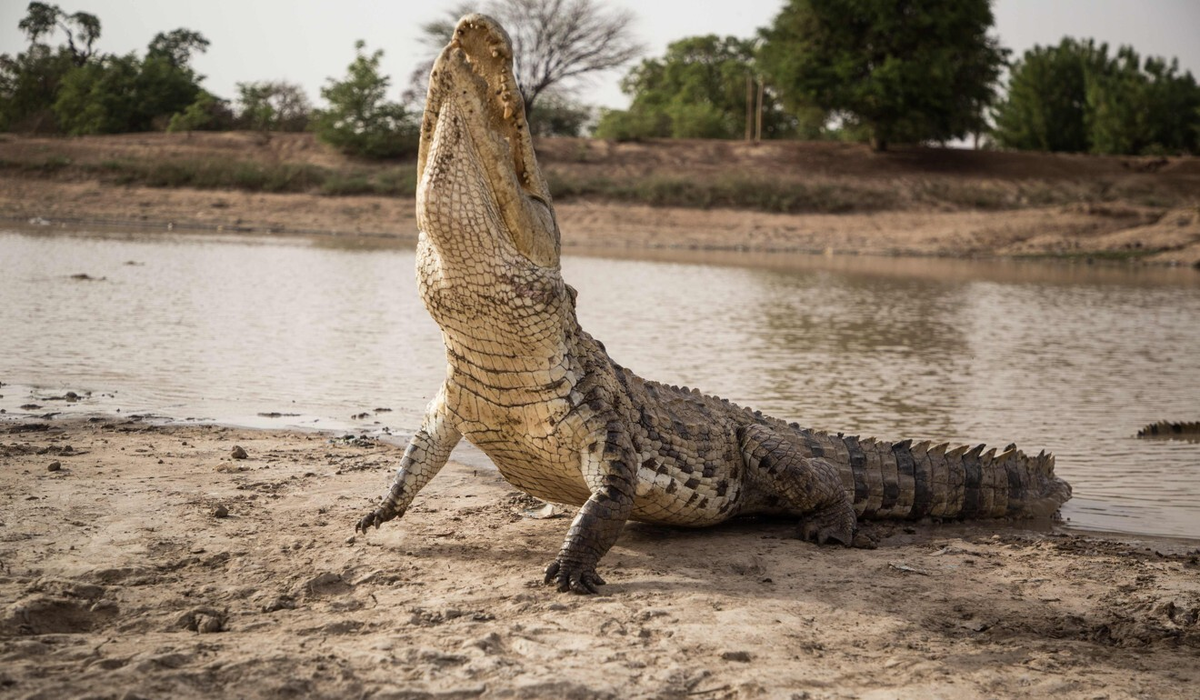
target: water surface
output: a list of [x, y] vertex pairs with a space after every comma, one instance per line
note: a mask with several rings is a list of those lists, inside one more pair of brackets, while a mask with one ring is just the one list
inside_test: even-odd
[[[871, 435], [1007, 445], [1056, 453], [1058, 472], [1075, 486], [1075, 497], [1063, 511], [1074, 526], [1127, 532], [1200, 537], [1200, 443], [1135, 440], [1137, 427], [1160, 419], [1195, 420], [1200, 416], [1200, 275], [1191, 270], [1129, 269], [1038, 263], [684, 253], [639, 253], [659, 260], [566, 256], [563, 275], [578, 289], [581, 322], [619, 362], [659, 381], [692, 386], [812, 427]], [[410, 434], [445, 374], [440, 335], [417, 298], [411, 247], [387, 241], [0, 230], [0, 407], [11, 413], [118, 411], [250, 425], [385, 429]], [[78, 404], [46, 400], [68, 391], [88, 396]]]

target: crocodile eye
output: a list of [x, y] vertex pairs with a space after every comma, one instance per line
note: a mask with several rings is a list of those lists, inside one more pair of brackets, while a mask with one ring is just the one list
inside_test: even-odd
[[540, 196], [536, 194], [527, 194], [529, 200], [540, 205], [537, 210], [548, 228], [556, 228], [556, 218], [548, 202]]

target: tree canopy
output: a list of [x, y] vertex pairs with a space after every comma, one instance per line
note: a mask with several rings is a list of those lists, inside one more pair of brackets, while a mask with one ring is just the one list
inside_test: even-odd
[[[101, 33], [100, 19], [82, 11], [70, 15], [55, 5], [31, 1], [25, 17], [17, 23], [30, 42], [26, 51], [15, 56], [0, 55], [0, 129], [85, 134], [139, 131], [166, 127], [173, 114], [186, 110], [200, 96], [202, 79], [188, 65], [193, 52], [205, 50], [209, 42], [199, 33], [184, 29], [158, 34], [150, 44], [144, 58], [97, 53], [94, 46]], [[53, 47], [43, 42], [61, 31], [67, 46]]]
[[[688, 138], [739, 138], [745, 133], [748, 108], [747, 78], [754, 80], [757, 73], [754, 41], [709, 35], [687, 38], [670, 44], [664, 57], [645, 60], [629, 72], [622, 82], [622, 91], [633, 99], [628, 110], [609, 110], [603, 114], [596, 130], [596, 137], [621, 139], [655, 137]], [[786, 136], [795, 132], [795, 120], [781, 109], [773, 89], [763, 91], [763, 135], [768, 138]], [[749, 100], [754, 105], [756, 86]]]
[[994, 22], [989, 0], [789, 0], [770, 26], [760, 31], [763, 42], [759, 56], [763, 72], [779, 90], [785, 107], [793, 111], [816, 107], [848, 125], [865, 128], [874, 147], [884, 150], [890, 142], [945, 141], [983, 130], [985, 109], [995, 99], [995, 86], [1007, 54], [987, 32]]
[[329, 108], [315, 113], [314, 126], [318, 138], [348, 154], [377, 158], [396, 157], [415, 153], [419, 140], [419, 119], [399, 103], [385, 100], [390, 80], [378, 72], [383, 53], [380, 49], [370, 54], [365, 54], [365, 43], [361, 40], [356, 43], [357, 56], [348, 68], [345, 80], [330, 79], [327, 86], [321, 89], [321, 95], [329, 104]]
[[1177, 62], [1152, 57], [1143, 61], [1131, 47], [1122, 47], [1111, 57], [1107, 45], [1065, 37], [1057, 46], [1035, 46], [1013, 65], [1006, 97], [996, 106], [994, 138], [1003, 147], [1033, 150], [1126, 154], [1200, 151], [1200, 89], [1190, 72], [1180, 73]]
[[68, 14], [57, 6], [39, 2], [31, 2], [28, 7], [26, 17], [18, 22], [18, 28], [25, 33], [31, 45], [37, 44], [42, 36], [49, 35], [57, 29], [62, 30], [66, 36], [69, 51], [75, 65], [83, 65], [93, 56], [93, 44], [99, 38], [101, 31], [100, 21], [96, 16], [82, 12]]
[[187, 68], [194, 53], [205, 53], [210, 43], [201, 33], [181, 28], [166, 33], [160, 32], [153, 38], [148, 47], [147, 58], [163, 58], [175, 68]]
[[271, 131], [296, 132], [304, 131], [308, 128], [312, 111], [311, 105], [301, 86], [284, 81], [237, 82], [239, 110], [238, 121], [239, 127], [262, 132]]

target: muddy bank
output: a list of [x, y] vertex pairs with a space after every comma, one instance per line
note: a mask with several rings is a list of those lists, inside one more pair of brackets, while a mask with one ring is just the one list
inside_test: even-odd
[[608, 584], [599, 598], [563, 595], [541, 586], [539, 572], [559, 545], [568, 523], [510, 489], [495, 473], [452, 462], [425, 490], [402, 522], [356, 537], [351, 526], [385, 488], [402, 449], [371, 440], [187, 425], [154, 426], [126, 418], [25, 421], [3, 416], [0, 431], [0, 684], [6, 697], [319, 697], [338, 698], [594, 697], [817, 698], [852, 697], [1192, 697], [1200, 675], [1200, 551], [1195, 544], [994, 527], [875, 525], [880, 547], [872, 551], [821, 548], [792, 539], [786, 522], [748, 522], [702, 532], [630, 525], [602, 564]]
[[[926, 211], [792, 215], [725, 209], [704, 210], [597, 202], [573, 201], [555, 205], [566, 249], [628, 249], [671, 248], [765, 252], [789, 251], [840, 254], [977, 257], [1041, 256], [1200, 265], [1200, 208], [1184, 208], [1166, 211], [1136, 206], [1073, 205], [1008, 211]], [[331, 197], [309, 194], [277, 194], [136, 187], [114, 187], [93, 182], [59, 182], [0, 177], [0, 217], [21, 225], [30, 221], [48, 226], [106, 225], [144, 230], [204, 230], [257, 233], [316, 233], [415, 240], [417, 231], [413, 199], [375, 196]]]

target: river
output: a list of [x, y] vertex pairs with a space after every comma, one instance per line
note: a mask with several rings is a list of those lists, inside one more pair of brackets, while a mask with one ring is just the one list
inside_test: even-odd
[[[907, 437], [1049, 450], [1076, 493], [1063, 512], [1074, 528], [1200, 538], [1200, 442], [1136, 439], [1137, 428], [1159, 419], [1200, 420], [1200, 273], [1185, 270], [1019, 261], [985, 261], [641, 251], [628, 260], [609, 250], [604, 256], [565, 255], [563, 274], [579, 291], [579, 319], [617, 361], [650, 378], [704, 390], [810, 427], [890, 438]], [[0, 408], [11, 414], [118, 412], [249, 426], [411, 433], [445, 373], [439, 333], [417, 299], [412, 245], [387, 240], [74, 231], [9, 227], [0, 234]], [[56, 399], [71, 391], [83, 397], [75, 404]]]

